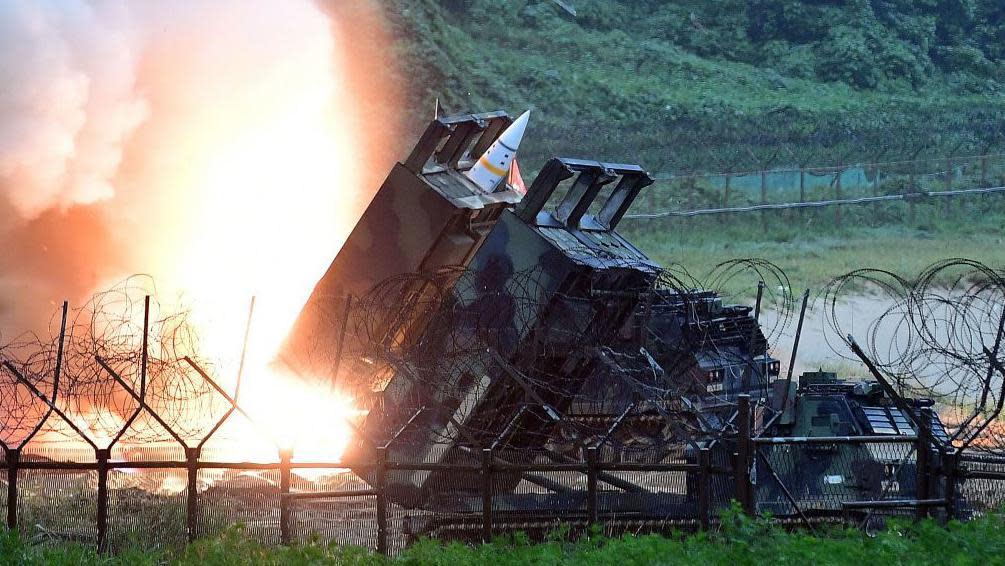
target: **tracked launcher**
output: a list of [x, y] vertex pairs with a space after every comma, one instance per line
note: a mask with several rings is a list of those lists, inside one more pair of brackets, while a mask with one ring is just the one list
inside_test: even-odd
[[[794, 372], [810, 291], [805, 291], [785, 376], [770, 351], [795, 311], [788, 278], [777, 267], [757, 258], [726, 261], [698, 280], [679, 265], [660, 266], [619, 232], [639, 196], [652, 189], [653, 178], [640, 166], [560, 157], [546, 162], [528, 190], [510, 171], [529, 118], [493, 113], [435, 119], [412, 154], [393, 170], [305, 307], [280, 357], [267, 348], [245, 367], [245, 353], [262, 352], [261, 341], [249, 347], [252, 301], [235, 382], [227, 384], [227, 365], [200, 353], [197, 329], [184, 312], [165, 312], [147, 289], [128, 281], [74, 310], [64, 301], [56, 334], [24, 336], [0, 346], [0, 376], [4, 389], [8, 527], [23, 529], [55, 510], [74, 521], [42, 532], [94, 542], [100, 550], [126, 540], [145, 516], [133, 510], [185, 501], [185, 541], [207, 533], [199, 518], [220, 512], [267, 540], [288, 544], [311, 535], [370, 546], [389, 554], [417, 536], [489, 541], [495, 533], [518, 530], [538, 538], [560, 526], [578, 534], [600, 524], [608, 533], [711, 529], [718, 512], [737, 500], [746, 514], [768, 512], [779, 521], [811, 527], [819, 520], [876, 527], [890, 514], [963, 520], [996, 510], [1000, 493], [993, 482], [1005, 479], [1000, 421], [1005, 395], [999, 351], [1005, 341], [1001, 275], [970, 259], [940, 261], [912, 280], [876, 270], [857, 270], [832, 282], [823, 292], [831, 328], [868, 374], [864, 379], [820, 371]], [[878, 320], [909, 329], [907, 341], [881, 339], [882, 326], [870, 325], [860, 347], [836, 305], [859, 282], [879, 284], [897, 299]], [[757, 296], [752, 306], [729, 304], [730, 282]], [[759, 325], [763, 292], [767, 302], [774, 328]], [[958, 283], [949, 291], [942, 287], [948, 273]], [[919, 373], [948, 362], [945, 373]], [[91, 496], [96, 514], [79, 505]]]
[[[715, 400], [745, 392], [760, 394], [779, 365], [765, 353], [766, 343], [747, 307], [725, 307], [713, 292], [682, 293], [666, 283], [664, 270], [615, 231], [638, 195], [654, 181], [640, 166], [575, 159], [553, 159], [545, 165], [523, 198], [504, 182], [487, 192], [465, 175], [512, 121], [503, 113], [434, 119], [405, 163], [397, 164], [308, 302], [289, 341], [285, 361], [305, 373], [333, 376], [342, 359], [312, 359], [312, 350], [335, 350], [336, 337], [325, 330], [326, 318], [316, 313], [336, 310], [352, 295], [381, 314], [369, 318], [365, 336], [346, 336], [356, 347], [339, 344], [338, 350], [359, 353], [381, 375], [341, 376], [340, 385], [367, 390], [368, 412], [346, 457], [351, 461], [371, 461], [382, 446], [390, 460], [436, 464], [478, 463], [486, 447], [503, 463], [564, 462], [582, 458], [586, 447], [619, 439], [616, 458], [683, 461], [688, 442], [702, 430], [721, 426], [729, 416], [716, 413]], [[405, 506], [474, 510], [480, 484], [429, 470], [395, 474], [388, 486], [392, 499]], [[555, 507], [534, 495], [513, 493], [522, 482], [557, 494], [569, 490], [532, 474], [496, 474], [493, 490], [516, 510]], [[395, 307], [366, 304], [366, 297], [393, 280]], [[639, 503], [645, 488], [609, 475], [606, 480]], [[666, 445], [667, 438], [678, 438], [679, 447], [655, 454], [645, 448], [650, 442]], [[649, 387], [676, 392], [671, 398], [646, 398]], [[372, 480], [372, 473], [362, 468], [358, 473]]]
[[[592, 501], [611, 514], [642, 522], [692, 516], [700, 490], [738, 495], [746, 507], [806, 518], [783, 485], [791, 482], [805, 498], [877, 496], [876, 486], [909, 490], [903, 471], [891, 474], [889, 459], [865, 448], [837, 449], [838, 458], [854, 454], [856, 471], [846, 478], [824, 473], [826, 449], [762, 447], [742, 435], [862, 436], [918, 434], [921, 400], [904, 399], [878, 380], [831, 387], [812, 375], [783, 379], [752, 307], [726, 304], [716, 292], [695, 287], [651, 259], [616, 231], [620, 222], [653, 178], [640, 166], [556, 157], [545, 164], [524, 196], [506, 181], [503, 168], [517, 151], [502, 139], [516, 126], [522, 135], [526, 114], [516, 122], [501, 112], [434, 119], [407, 160], [395, 166], [306, 305], [287, 344], [283, 360], [300, 373], [338, 381], [366, 410], [344, 457], [362, 479], [380, 488], [396, 505], [421, 511], [410, 518], [411, 532], [460, 537], [491, 500], [495, 522], [546, 526], [559, 519], [585, 522], [588, 492], [574, 475], [546, 472], [599, 459], [609, 468], [598, 471]], [[702, 488], [695, 481], [700, 451], [709, 454], [704, 465], [733, 470], [738, 457], [748, 462], [746, 476], [723, 476]], [[899, 423], [893, 433], [873, 422], [880, 410]], [[822, 470], [820, 478], [797, 479], [803, 465]], [[344, 312], [343, 336], [336, 335], [333, 317]], [[391, 462], [393, 473], [378, 472], [372, 462]], [[829, 502], [815, 511], [832, 514], [841, 510]], [[662, 476], [641, 471], [647, 466], [664, 467]], [[743, 494], [738, 483], [761, 486]]]
[[[446, 266], [462, 266], [468, 264], [504, 209], [520, 201], [520, 193], [505, 185], [487, 192], [464, 174], [476, 163], [513, 121], [504, 112], [439, 118], [432, 122], [406, 160], [395, 165], [375, 195], [322, 279], [317, 284], [296, 322], [283, 351], [283, 362], [302, 375], [335, 376], [339, 360], [320, 352], [340, 340], [326, 314], [338, 312], [345, 297], [362, 297], [380, 282], [405, 273], [433, 272]], [[384, 344], [397, 344], [422, 331], [423, 320], [419, 319], [401, 320], [383, 320], [373, 334], [382, 334]], [[346, 344], [345, 349], [359, 351], [365, 344]], [[410, 290], [419, 295], [425, 290], [420, 287]]]

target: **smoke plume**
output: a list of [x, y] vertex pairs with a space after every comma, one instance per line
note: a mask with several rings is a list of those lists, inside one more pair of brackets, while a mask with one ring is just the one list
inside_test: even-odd
[[394, 65], [383, 54], [391, 40], [375, 1], [243, 0], [128, 2], [121, 0], [0, 0], [0, 155], [0, 328], [7, 333], [44, 326], [52, 306], [65, 298], [76, 300], [131, 273], [148, 272], [170, 291], [209, 301], [220, 295], [246, 298], [261, 293], [285, 296], [284, 313], [304, 299], [376, 186], [373, 171], [384, 172], [402, 148], [389, 137], [397, 131]]
[[147, 103], [136, 87], [136, 71], [139, 48], [136, 29], [127, 10], [119, 2], [90, 3], [74, 1], [8, 2], [0, 3], [0, 80], [5, 87], [0, 93], [0, 168], [4, 194], [19, 215], [31, 219], [53, 206], [65, 209], [75, 204], [88, 204], [115, 196], [112, 180], [122, 159], [122, 144], [147, 116]]

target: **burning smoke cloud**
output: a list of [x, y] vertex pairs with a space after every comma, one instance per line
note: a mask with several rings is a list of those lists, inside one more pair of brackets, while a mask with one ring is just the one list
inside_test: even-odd
[[[259, 326], [282, 333], [337, 250], [376, 183], [372, 171], [383, 173], [400, 149], [389, 136], [397, 131], [394, 65], [382, 58], [390, 39], [375, 1], [313, 3], [308, 0], [179, 0], [158, 3], [117, 0], [0, 0], [0, 201], [0, 327], [7, 331], [43, 327], [54, 304], [66, 296], [75, 302], [135, 271], [153, 274], [161, 293], [181, 293], [191, 303], [246, 302], [253, 293], [260, 296]], [[231, 344], [241, 336], [238, 329], [221, 326]], [[277, 335], [262, 338], [278, 344]]]
[[87, 204], [115, 196], [111, 182], [121, 160], [123, 142], [147, 116], [147, 103], [136, 91], [135, 85], [138, 50], [136, 32], [123, 6], [109, 2], [93, 5], [79, 1], [63, 2], [7, 2], [0, 5], [0, 37], [4, 38], [0, 56], [0, 80], [5, 86], [0, 97], [0, 170], [4, 192], [14, 209], [25, 218], [33, 218], [48, 208]]

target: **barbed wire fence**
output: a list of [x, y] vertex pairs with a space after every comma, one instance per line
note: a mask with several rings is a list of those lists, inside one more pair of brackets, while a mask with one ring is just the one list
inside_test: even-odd
[[[304, 344], [311, 355], [336, 363], [333, 379], [355, 399], [363, 417], [350, 419], [351, 443], [339, 461], [304, 461], [261, 422], [250, 438], [229, 436], [235, 421], [256, 421], [241, 401], [241, 373], [226, 377], [204, 351], [189, 312], [163, 312], [150, 279], [136, 276], [78, 308], [62, 305], [45, 335], [21, 335], [0, 345], [0, 438], [5, 456], [7, 525], [36, 541], [79, 540], [112, 550], [134, 544], [180, 544], [238, 521], [262, 541], [286, 544], [315, 537], [392, 553], [420, 534], [484, 539], [508, 530], [548, 531], [560, 520], [579, 528], [601, 523], [610, 533], [713, 527], [716, 511], [736, 498], [751, 510], [795, 508], [797, 521], [813, 513], [846, 513], [838, 496], [822, 498], [796, 489], [764, 444], [797, 441], [761, 437], [764, 392], [771, 384], [758, 367], [740, 367], [755, 379], [744, 388], [713, 389], [694, 352], [707, 352], [732, 364], [751, 365], [725, 338], [754, 331], [702, 323], [736, 278], [761, 282], [767, 304], [780, 311], [776, 325], [755, 332], [767, 352], [796, 317], [787, 276], [769, 262], [745, 259], [724, 263], [700, 278], [675, 265], [645, 283], [628, 279], [623, 291], [641, 299], [632, 311], [610, 316], [621, 298], [566, 290], [551, 294], [547, 272], [535, 269], [504, 274], [454, 269], [389, 278], [363, 297], [333, 297], [324, 316], [340, 339]], [[995, 507], [1005, 493], [1005, 446], [998, 418], [1005, 400], [1000, 355], [1005, 287], [1002, 271], [957, 259], [941, 263], [910, 279], [880, 272], [855, 272], [835, 281], [823, 294], [834, 306], [865, 281], [891, 295], [896, 306], [877, 318], [877, 328], [892, 324], [905, 329], [903, 339], [884, 343], [878, 330], [869, 332], [868, 355], [885, 377], [904, 392], [927, 394], [939, 400], [952, 436], [937, 467], [928, 460], [929, 439], [921, 433], [899, 439], [913, 450], [894, 451], [888, 439], [864, 438], [863, 449], [886, 450], [902, 467], [910, 462], [919, 479], [876, 495], [886, 501], [942, 501], [947, 511], [958, 504], [949, 487], [967, 495], [969, 513]], [[264, 444], [274, 456], [261, 461], [234, 460], [234, 442]], [[737, 440], [737, 456], [715, 460], [708, 445]], [[922, 480], [942, 484], [941, 500], [921, 491]], [[829, 320], [838, 338], [846, 329], [835, 310]], [[769, 476], [753, 477], [760, 458], [766, 458]], [[654, 332], [653, 316], [678, 322]], [[835, 350], [850, 357], [848, 341], [834, 340]], [[949, 288], [935, 284], [955, 273]], [[642, 268], [625, 264], [622, 275]]]

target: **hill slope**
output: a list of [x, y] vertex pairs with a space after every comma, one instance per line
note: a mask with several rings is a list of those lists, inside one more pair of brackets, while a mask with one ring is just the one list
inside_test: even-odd
[[[882, 152], [887, 156], [909, 154], [927, 146], [932, 152], [978, 151], [1001, 140], [1001, 115], [1005, 105], [1005, 6], [997, 0], [723, 0], [718, 2], [634, 0], [529, 0], [494, 2], [483, 0], [386, 0], [402, 44], [399, 48], [408, 71], [412, 105], [425, 117], [437, 96], [448, 111], [534, 108], [536, 134], [526, 152], [533, 168], [546, 154], [563, 153], [642, 162], [655, 171], [691, 169], [743, 169], [781, 148], [787, 161], [868, 158]], [[560, 5], [574, 7], [574, 16]]]

